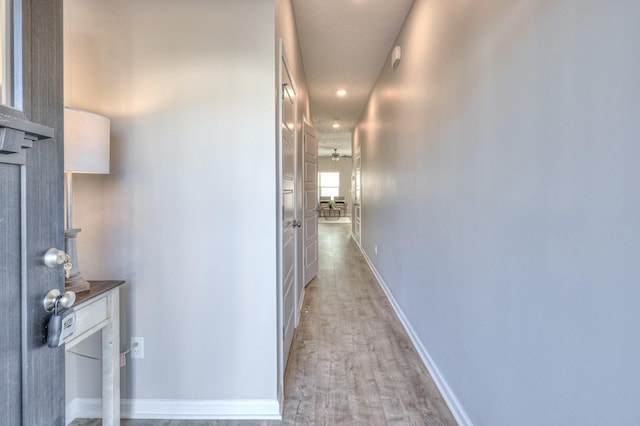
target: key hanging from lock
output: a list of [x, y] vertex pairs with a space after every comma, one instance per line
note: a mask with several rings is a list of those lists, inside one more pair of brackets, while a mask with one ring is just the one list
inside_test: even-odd
[[70, 257], [69, 255], [65, 253], [64, 255], [63, 262], [63, 267], [65, 271], [65, 279], [69, 279], [71, 274], [71, 270], [73, 267], [72, 263], [70, 261]]
[[43, 258], [43, 261], [45, 265], [51, 268], [54, 268], [62, 264], [65, 271], [65, 275], [66, 279], [70, 279], [71, 272], [73, 265], [70, 260], [71, 260], [69, 255], [63, 251], [56, 248], [52, 248], [47, 250]]

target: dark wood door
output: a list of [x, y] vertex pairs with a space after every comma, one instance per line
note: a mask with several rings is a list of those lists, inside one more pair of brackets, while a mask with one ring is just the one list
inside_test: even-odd
[[0, 409], [2, 425], [65, 425], [64, 364], [64, 347], [53, 349], [47, 348], [45, 326], [49, 316], [42, 303], [47, 292], [52, 288], [64, 289], [63, 268], [49, 268], [43, 264], [43, 255], [50, 248], [63, 248], [63, 151], [62, 0], [14, 0], [10, 11], [13, 18], [13, 72], [11, 104], [14, 108], [0, 106], [0, 296], [3, 306], [0, 312]]

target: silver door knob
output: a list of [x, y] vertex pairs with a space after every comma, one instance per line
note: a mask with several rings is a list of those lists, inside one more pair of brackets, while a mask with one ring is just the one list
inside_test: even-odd
[[57, 289], [53, 289], [48, 292], [43, 301], [44, 309], [48, 312], [52, 312], [56, 307], [57, 303], [58, 307], [67, 308], [71, 307], [75, 303], [76, 297], [75, 292], [71, 291], [66, 291], [62, 293]]
[[43, 260], [45, 265], [51, 268], [61, 265], [65, 262], [66, 258], [66, 253], [62, 250], [55, 248], [50, 248], [45, 254]]
[[300, 228], [301, 226], [301, 222], [299, 221], [294, 220], [292, 224], [292, 225], [295, 229], [296, 227]]
[[71, 270], [73, 266], [70, 260], [70, 256], [62, 250], [55, 248], [51, 248], [44, 254], [43, 261], [46, 266], [53, 268], [62, 264], [65, 271], [65, 276], [68, 280], [70, 277]]

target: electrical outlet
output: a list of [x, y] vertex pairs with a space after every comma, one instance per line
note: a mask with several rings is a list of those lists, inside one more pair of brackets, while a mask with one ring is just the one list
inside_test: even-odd
[[142, 337], [131, 337], [131, 358], [142, 359], [144, 358], [144, 338]]
[[379, 254], [378, 253], [378, 246], [376, 245], [375, 244], [374, 249], [375, 255]]

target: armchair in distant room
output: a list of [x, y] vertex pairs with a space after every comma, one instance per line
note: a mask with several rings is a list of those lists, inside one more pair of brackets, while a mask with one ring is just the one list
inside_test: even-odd
[[334, 196], [334, 207], [338, 209], [342, 210], [342, 216], [346, 215], [347, 208], [346, 197], [342, 196]]
[[329, 196], [320, 196], [320, 202], [319, 200], [318, 211], [320, 217], [325, 216], [325, 210], [327, 210], [331, 209], [332, 204], [331, 197]]

